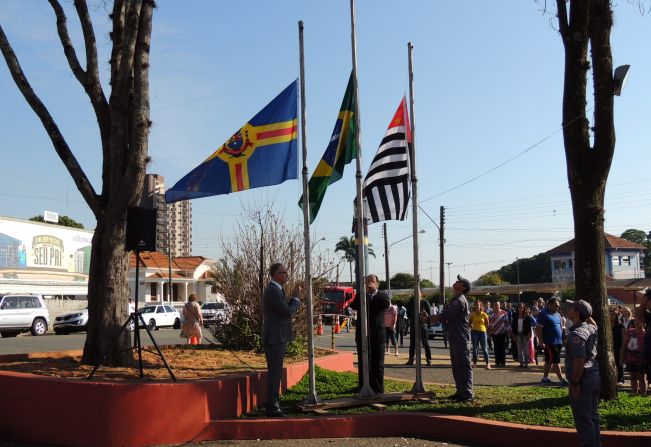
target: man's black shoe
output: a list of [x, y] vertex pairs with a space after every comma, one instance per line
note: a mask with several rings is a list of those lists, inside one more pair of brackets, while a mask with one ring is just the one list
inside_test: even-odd
[[269, 411], [266, 413], [267, 417], [272, 418], [283, 418], [287, 416], [281, 411], [279, 410], [277, 411], [269, 412]]
[[405, 364], [407, 366], [413, 366], [414, 362], [414, 360], [413, 359], [409, 359]]
[[432, 366], [431, 361], [432, 360], [427, 360], [426, 362], [427, 366]]

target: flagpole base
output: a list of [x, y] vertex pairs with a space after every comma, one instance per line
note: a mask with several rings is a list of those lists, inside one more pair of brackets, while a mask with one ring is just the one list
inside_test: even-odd
[[311, 393], [307, 396], [306, 396], [302, 402], [303, 405], [315, 405], [322, 404], [323, 402], [318, 396], [315, 392], [314, 394]]
[[358, 398], [362, 399], [366, 399], [374, 397], [376, 393], [369, 385], [365, 384], [366, 385], [363, 385], [358, 394]]
[[413, 385], [410, 393], [419, 394], [425, 393], [425, 389], [423, 385], [422, 381], [417, 380]]

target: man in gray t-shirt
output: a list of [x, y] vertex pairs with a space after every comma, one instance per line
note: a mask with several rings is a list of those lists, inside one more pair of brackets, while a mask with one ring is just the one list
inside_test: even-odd
[[600, 385], [599, 367], [597, 361], [597, 325], [591, 317], [592, 311], [590, 304], [583, 300], [572, 301], [568, 300], [568, 318], [573, 322], [566, 343], [566, 375], [569, 380], [569, 398], [576, 428], [582, 446], [601, 446], [598, 408]]
[[[469, 343], [470, 339], [469, 306], [465, 294], [469, 292], [471, 287], [468, 280], [458, 275], [457, 280], [453, 286], [454, 298], [440, 314], [430, 316], [428, 322], [445, 322], [447, 325], [452, 371], [456, 387], [456, 392], [451, 398], [461, 401], [469, 401], [474, 398], [473, 389], [473, 377], [470, 359], [470, 352]], [[421, 321], [426, 322], [428, 318], [426, 315], [421, 314]]]

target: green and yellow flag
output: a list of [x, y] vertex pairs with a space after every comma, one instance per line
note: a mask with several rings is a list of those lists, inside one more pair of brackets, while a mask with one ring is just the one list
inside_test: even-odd
[[[345, 165], [355, 158], [357, 154], [357, 150], [355, 138], [355, 126], [354, 115], [356, 108], [354, 93], [353, 77], [351, 73], [345, 95], [328, 145], [308, 184], [309, 198], [310, 224], [314, 221], [319, 210], [328, 186], [342, 178]], [[303, 208], [303, 196], [299, 201], [299, 206]]]

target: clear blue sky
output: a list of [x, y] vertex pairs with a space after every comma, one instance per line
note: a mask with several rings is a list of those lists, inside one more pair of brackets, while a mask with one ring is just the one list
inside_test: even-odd
[[[473, 280], [485, 272], [547, 250], [573, 237], [572, 217], [560, 127], [564, 52], [554, 21], [555, 5], [541, 12], [542, 2], [516, 0], [495, 2], [414, 0], [409, 2], [357, 0], [357, 28], [363, 160], [366, 169], [407, 86], [407, 41], [414, 44], [416, 135], [419, 187], [423, 208], [438, 221], [439, 206], [447, 207], [446, 257], [452, 275], [460, 273]], [[309, 167], [313, 170], [328, 142], [351, 68], [349, 1], [310, 2], [296, 0], [219, 2], [158, 0], [154, 17], [151, 60], [151, 172], [164, 175], [168, 188], [202, 161], [298, 75], [298, 20], [305, 22]], [[651, 19], [626, 1], [617, 6], [612, 39], [614, 65], [631, 64], [630, 78], [623, 95], [615, 100], [617, 147], [610, 175], [606, 204], [606, 231], [617, 236], [630, 227], [651, 231], [651, 156], [648, 133], [651, 108], [651, 54]], [[0, 65], [0, 144], [3, 168], [0, 177], [0, 215], [25, 219], [49, 209], [70, 216], [92, 229], [96, 222], [54, 151], [45, 131], [16, 88], [3, 61]], [[49, 109], [96, 190], [100, 190], [100, 144], [96, 123], [88, 100], [68, 68], [56, 34], [54, 15], [45, 1], [5, 1], [0, 4], [0, 20], [33, 87]], [[228, 242], [243, 205], [272, 199], [290, 224], [301, 225], [302, 216], [296, 202], [301, 193], [299, 180], [278, 186], [194, 201], [193, 254], [219, 258], [222, 238]], [[312, 230], [314, 240], [326, 237], [315, 249], [332, 252], [337, 239], [350, 232], [354, 191], [354, 164], [350, 164], [343, 179], [330, 188]], [[434, 225], [421, 213], [422, 276], [438, 278], [438, 233]], [[109, 71], [108, 11], [97, 0], [92, 10], [98, 41], [103, 81], [107, 86]], [[411, 244], [407, 239], [391, 248], [391, 272], [413, 272]], [[369, 237], [378, 255], [369, 268], [384, 277], [381, 224], [371, 225]], [[71, 4], [63, 1], [79, 57], [83, 59], [79, 27]], [[391, 243], [411, 234], [411, 222], [389, 222], [388, 232]], [[521, 153], [518, 157], [493, 172], [445, 193]]]

